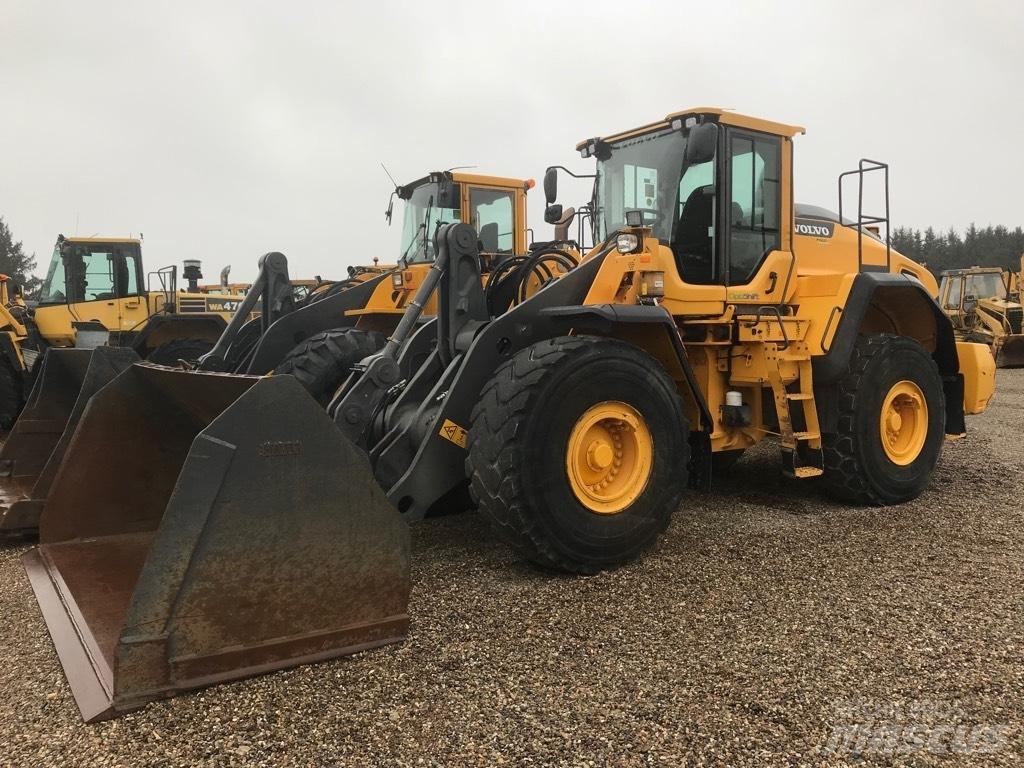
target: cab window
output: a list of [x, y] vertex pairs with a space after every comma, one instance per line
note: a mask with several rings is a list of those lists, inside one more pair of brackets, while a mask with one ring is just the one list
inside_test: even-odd
[[108, 300], [139, 294], [137, 259], [134, 249], [108, 244], [98, 245], [72, 245], [65, 247], [62, 253], [56, 254], [49, 271], [41, 303], [68, 303]]
[[470, 202], [472, 225], [477, 231], [484, 253], [513, 253], [515, 245], [514, 212], [514, 195], [513, 191], [479, 188], [470, 188]]
[[767, 253], [780, 247], [780, 209], [779, 190], [780, 138], [740, 134], [732, 136], [730, 143], [730, 203], [727, 212], [729, 229], [728, 282], [731, 286], [749, 283], [762, 259]]
[[946, 285], [943, 293], [945, 297], [944, 302], [944, 308], [953, 309], [957, 309], [960, 307], [962, 291], [962, 278], [958, 277], [947, 277], [942, 279]]

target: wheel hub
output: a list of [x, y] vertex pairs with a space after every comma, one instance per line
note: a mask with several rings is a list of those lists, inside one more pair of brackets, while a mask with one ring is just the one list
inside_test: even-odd
[[928, 435], [928, 407], [922, 391], [915, 382], [904, 380], [893, 385], [884, 397], [880, 417], [880, 435], [882, 446], [889, 460], [898, 465], [904, 466], [912, 463], [920, 454]]
[[653, 456], [653, 441], [649, 430], [641, 414], [633, 407], [620, 401], [604, 401], [588, 409], [577, 421], [569, 437], [566, 454], [566, 469], [573, 493], [583, 506], [597, 514], [616, 514], [630, 505], [645, 489], [650, 475]]

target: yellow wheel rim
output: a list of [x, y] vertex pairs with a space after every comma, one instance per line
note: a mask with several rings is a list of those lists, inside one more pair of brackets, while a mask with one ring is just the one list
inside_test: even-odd
[[593, 406], [580, 416], [569, 437], [566, 458], [567, 473], [573, 493], [582, 505], [594, 513], [608, 515], [619, 513], [630, 505], [644, 490], [650, 477], [653, 453], [653, 443], [650, 432], [643, 418], [635, 408], [620, 401], [604, 401]]
[[928, 405], [921, 390], [913, 381], [903, 380], [893, 385], [884, 398], [880, 416], [880, 435], [883, 448], [890, 461], [901, 466], [909, 465], [919, 456], [928, 435]]

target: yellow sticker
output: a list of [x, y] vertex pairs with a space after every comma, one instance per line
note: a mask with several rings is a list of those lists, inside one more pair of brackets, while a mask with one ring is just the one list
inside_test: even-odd
[[464, 449], [467, 447], [467, 431], [446, 418], [439, 432], [440, 436], [454, 443]]

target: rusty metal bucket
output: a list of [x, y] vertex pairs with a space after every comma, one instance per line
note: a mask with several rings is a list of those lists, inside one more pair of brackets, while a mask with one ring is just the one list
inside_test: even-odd
[[1006, 368], [1024, 367], [1024, 334], [1009, 334], [1003, 337], [1002, 342], [996, 353], [997, 367]]
[[343, 437], [329, 417], [291, 376], [257, 377], [179, 371], [140, 362], [124, 372], [90, 400], [55, 478], [41, 519], [39, 547], [25, 556], [26, 569], [83, 718], [91, 723], [182, 691], [400, 641], [408, 631], [409, 544], [407, 527], [374, 480], [366, 456]]
[[88, 401], [99, 389], [140, 358], [132, 348], [99, 347], [95, 349], [49, 349], [42, 362], [40, 373], [30, 394], [28, 404], [16, 423], [0, 454], [0, 516], [0, 537], [31, 536], [37, 533], [40, 515], [57, 469]]

